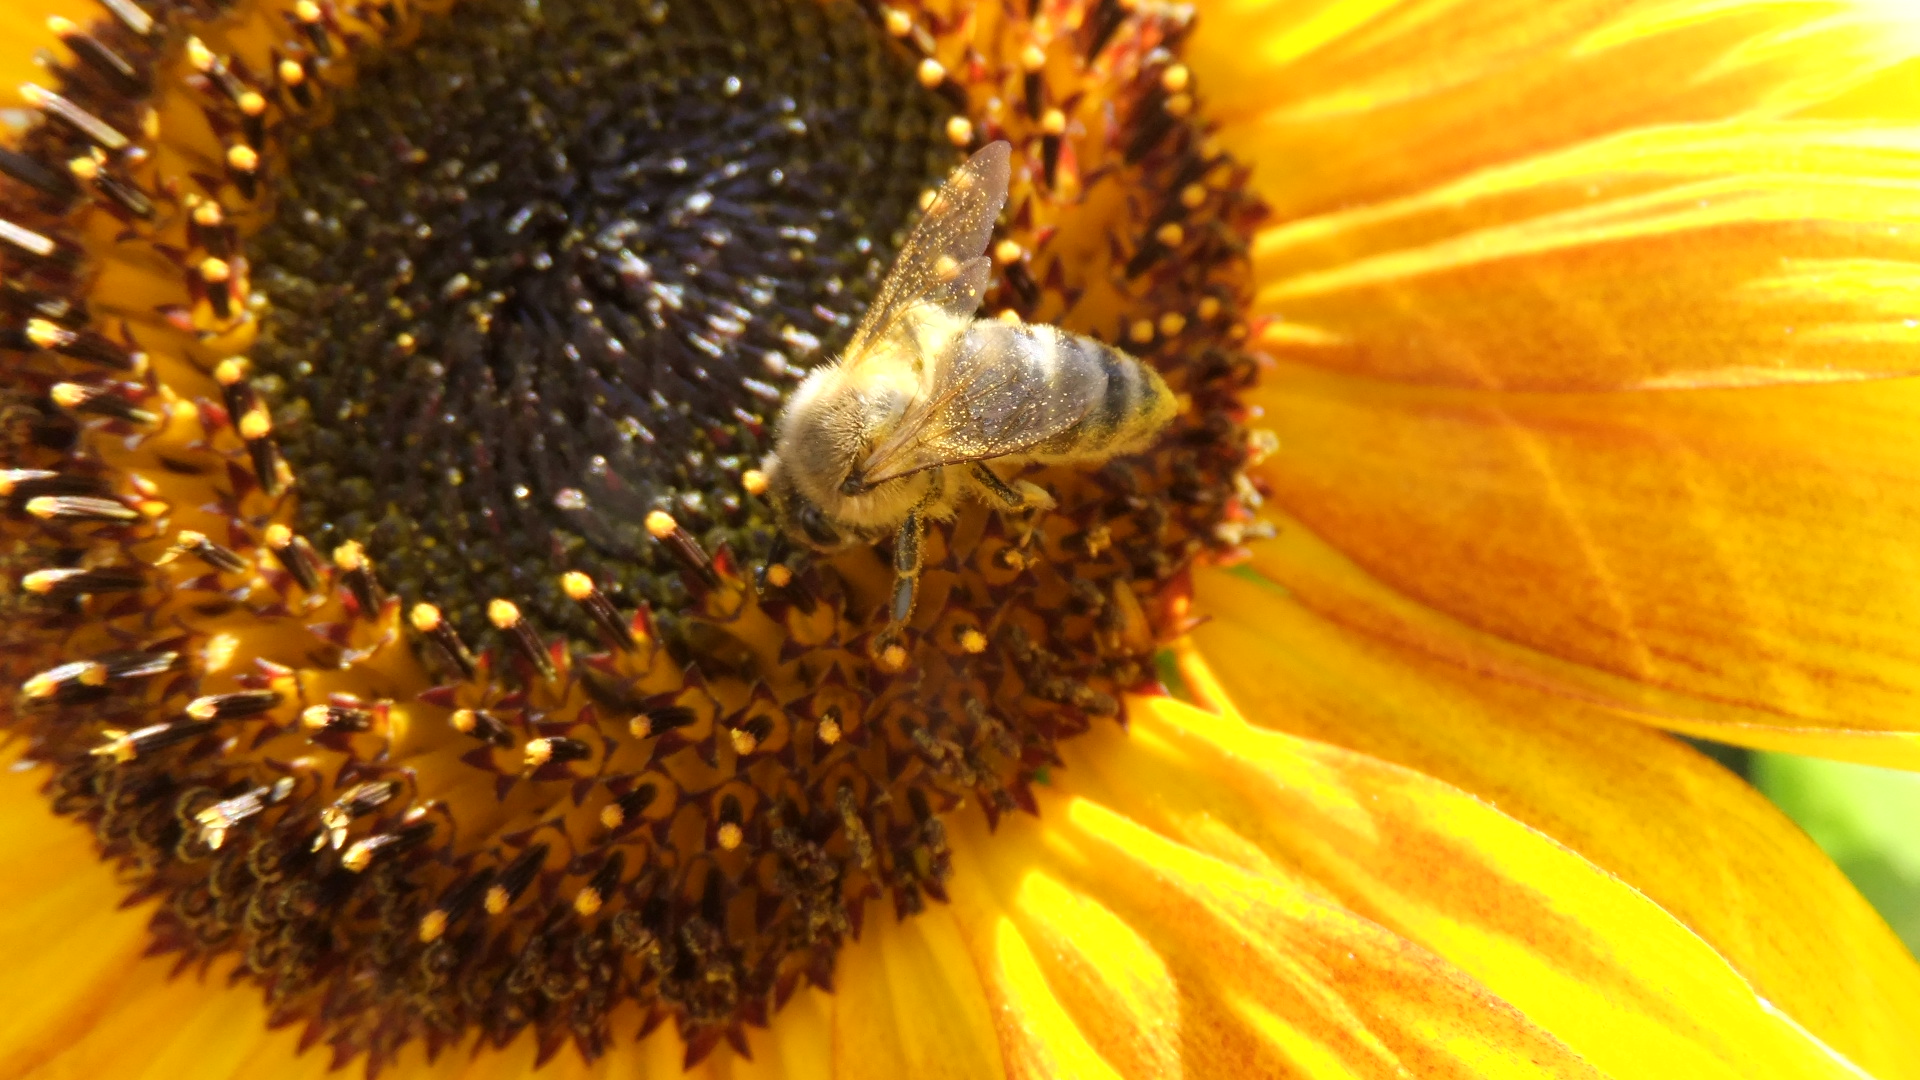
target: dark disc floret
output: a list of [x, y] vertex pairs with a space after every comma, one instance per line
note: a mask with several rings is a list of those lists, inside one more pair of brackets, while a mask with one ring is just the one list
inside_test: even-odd
[[[923, 190], [952, 166], [956, 153], [938, 128], [948, 109], [853, 6], [770, 2], [636, 6], [611, 2], [475, 0], [399, 52], [369, 60], [328, 119], [291, 139], [269, 226], [247, 243], [267, 312], [252, 357], [274, 409], [279, 444], [299, 478], [302, 531], [323, 548], [357, 539], [401, 592], [436, 598], [517, 596], [542, 623], [589, 638], [593, 630], [555, 584], [554, 565], [590, 572], [616, 602], [675, 613], [687, 604], [672, 557], [644, 529], [649, 512], [667, 511], [708, 548], [764, 549], [764, 511], [737, 491], [740, 471], [763, 453], [782, 392], [844, 339]], [[447, 615], [468, 636], [485, 629], [480, 604], [451, 605]]]

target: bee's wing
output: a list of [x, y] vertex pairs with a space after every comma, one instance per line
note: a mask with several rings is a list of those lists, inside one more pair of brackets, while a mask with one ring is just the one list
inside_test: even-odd
[[868, 456], [858, 471], [869, 485], [937, 467], [1002, 457], [1029, 451], [1083, 420], [1107, 392], [1106, 378], [1096, 367], [1078, 364], [1030, 364], [1019, 361], [1004, 347], [989, 347], [996, 328], [984, 322], [973, 332], [957, 335], [947, 353], [934, 359], [934, 375], [927, 393], [907, 409], [895, 431]]
[[947, 180], [906, 242], [843, 354], [852, 363], [874, 354], [873, 345], [901, 334], [903, 318], [919, 306], [931, 306], [954, 318], [967, 318], [975, 312], [984, 293], [989, 267], [984, 256], [996, 219], [1006, 199], [1010, 174], [1010, 145], [1000, 140], [978, 151]]

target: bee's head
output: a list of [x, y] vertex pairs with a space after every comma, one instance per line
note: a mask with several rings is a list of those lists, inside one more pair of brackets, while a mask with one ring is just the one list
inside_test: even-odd
[[774, 508], [776, 519], [791, 540], [817, 550], [831, 550], [847, 546], [851, 541], [839, 532], [825, 513], [795, 485], [792, 470], [783, 466], [777, 455], [769, 455], [762, 464], [762, 471], [767, 479], [767, 496]]

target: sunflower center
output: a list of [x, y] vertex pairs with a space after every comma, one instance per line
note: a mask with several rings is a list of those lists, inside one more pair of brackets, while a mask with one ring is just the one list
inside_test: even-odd
[[[903, 917], [943, 898], [951, 870], [943, 813], [1030, 811], [1061, 740], [1116, 715], [1123, 693], [1148, 686], [1156, 642], [1184, 626], [1184, 566], [1240, 537], [1249, 514], [1237, 396], [1248, 380], [1245, 239], [1258, 212], [1239, 169], [1208, 142], [1178, 50], [1183, 11], [1116, 0], [976, 9], [968, 17], [800, 0], [687, 0], [632, 7], [605, 0], [470, 0], [447, 18], [390, 5], [257, 0], [210, 20], [199, 0], [115, 0], [93, 28], [66, 23], [33, 131], [1, 156], [0, 569], [13, 587], [0, 598], [0, 724], [54, 771], [49, 791], [154, 898], [155, 950], [240, 957], [282, 1019], [306, 1018], [345, 1057], [386, 1063], [409, 1041], [533, 1037], [599, 1055], [623, 1014], [676, 1025], [691, 1061], [734, 1044], [803, 985], [831, 987], [836, 953], [882, 905]], [[1047, 322], [1124, 346], [1158, 369], [1186, 405], [1157, 448], [1093, 468], [1029, 470], [1054, 507], [1016, 516], [970, 504], [924, 537], [919, 602], [905, 631], [888, 624], [885, 550], [766, 566], [768, 511], [750, 478], [785, 390], [848, 332], [928, 186], [986, 138], [1007, 138], [1016, 165], [981, 316]]]
[[[924, 187], [953, 164], [954, 150], [938, 133], [939, 101], [913, 80], [908, 63], [850, 6], [736, 0], [710, 5], [480, 0], [431, 25], [406, 51], [368, 63], [327, 122], [303, 132], [289, 147], [272, 223], [247, 245], [269, 308], [253, 356], [275, 410], [279, 444], [299, 478], [301, 524], [323, 551], [350, 539], [366, 544], [389, 584], [408, 596], [450, 599], [516, 596], [537, 621], [587, 638], [593, 632], [547, 568], [566, 564], [593, 575], [616, 603], [677, 611], [688, 601], [670, 557], [645, 528], [649, 513], [665, 510], [706, 545], [750, 551], [763, 516], [738, 494], [739, 474], [765, 451], [765, 426], [786, 385], [845, 335]], [[484, 631], [482, 603], [449, 604], [447, 614], [470, 637]]]

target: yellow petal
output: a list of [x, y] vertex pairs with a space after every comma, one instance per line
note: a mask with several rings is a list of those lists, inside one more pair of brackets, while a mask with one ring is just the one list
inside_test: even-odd
[[850, 1080], [911, 1078], [918, 1080], [986, 1080], [1003, 1075], [996, 1036], [984, 992], [950, 910], [934, 904], [920, 916], [899, 922], [889, 903], [868, 903], [864, 936], [859, 945], [842, 951], [837, 962], [833, 1006], [833, 1076]]
[[1775, 116], [1815, 106], [1862, 85], [1911, 55], [1916, 44], [1911, 14], [1898, 5], [1732, 0], [1568, 0], [1553, 3], [1507, 0], [1225, 0], [1204, 8], [1188, 56], [1226, 141], [1255, 166], [1254, 183], [1282, 221], [1427, 190], [1482, 170], [1625, 130], [1746, 115]]
[[[992, 837], [973, 817], [955, 821], [955, 910], [1000, 1012], [1016, 1074], [1240, 1079], [1256, 1076], [1598, 1077], [1588, 1065], [1444, 958], [1339, 905], [1317, 886], [1271, 866], [1242, 866], [1148, 829], [1114, 808], [1138, 799], [1097, 800], [1051, 791], [1041, 793], [1041, 819], [1005, 819]], [[1123, 735], [1093, 735], [1123, 773], [1144, 762]], [[1116, 989], [1085, 984], [1117, 969], [1126, 983]]]
[[[1380, 986], [1313, 946], [1303, 927], [1335, 925], [1327, 940], [1349, 939], [1362, 958], [1373, 926], [1403, 936], [1403, 957], [1429, 950], [1606, 1074], [1617, 1076], [1751, 1077], [1855, 1075], [1840, 1057], [1781, 1015], [1696, 935], [1633, 888], [1561, 845], [1466, 793], [1411, 770], [1330, 746], [1263, 730], [1162, 699], [1135, 703], [1127, 739], [1091, 736], [1066, 746], [1065, 795], [1042, 806], [1049, 846], [1082, 890], [1110, 904], [1146, 937], [1167, 935], [1162, 951], [1181, 979], [1177, 959], [1229, 982], [1262, 965], [1262, 946], [1279, 945], [1289, 968], [1334, 972], [1327, 986], [1366, 1005], [1353, 1014], [1384, 1040], [1401, 1024], [1462, 1025], [1454, 1036], [1509, 1064], [1516, 1045], [1500, 1046], [1498, 1010], [1458, 1011], [1459, 1001], [1394, 980]], [[1230, 912], [1256, 933], [1254, 944], [1209, 940], [1210, 921]], [[1271, 986], [1254, 998], [1271, 1009], [1284, 998]], [[1182, 952], [1196, 945], [1211, 954], [1204, 965]], [[1309, 1034], [1340, 1030], [1324, 1021]]]
[[1278, 375], [1263, 402], [1283, 445], [1262, 467], [1284, 535], [1259, 553], [1261, 572], [1326, 613], [1439, 654], [1647, 713], [1665, 725], [1739, 743], [1916, 767], [1920, 707], [1920, 576], [1909, 541], [1920, 509], [1920, 379], [1781, 388], [1594, 394], [1492, 394], [1320, 375], [1295, 369]]
[[[1356, 631], [1355, 626], [1388, 627], [1360, 607], [1360, 597], [1317, 588], [1288, 592], [1252, 574], [1211, 571], [1196, 576], [1196, 601], [1213, 618], [1197, 631], [1184, 668], [1189, 684], [1217, 703], [1237, 704], [1255, 722], [1405, 765], [1463, 789], [1556, 839], [1628, 882], [1703, 937], [1770, 1000], [1876, 1076], [1920, 1079], [1920, 966], [1813, 843], [1748, 786], [1686, 747], [1584, 701], [1466, 668], [1467, 656], [1445, 657]], [[1277, 545], [1295, 552], [1300, 537], [1290, 533]], [[1321, 610], [1316, 605], [1328, 599], [1347, 605]]]
[[1496, 389], [1661, 389], [1841, 381], [1920, 371], [1920, 321], [1911, 302], [1920, 269], [1920, 129], [1841, 123], [1739, 121], [1631, 131], [1497, 168], [1402, 198], [1275, 225], [1262, 232], [1255, 250], [1259, 309], [1279, 317], [1263, 335], [1266, 348], [1283, 360], [1392, 380]]

